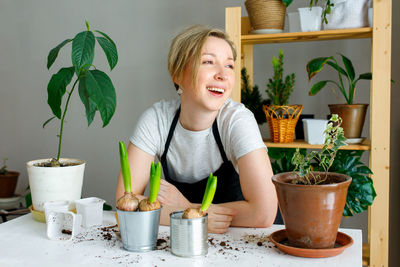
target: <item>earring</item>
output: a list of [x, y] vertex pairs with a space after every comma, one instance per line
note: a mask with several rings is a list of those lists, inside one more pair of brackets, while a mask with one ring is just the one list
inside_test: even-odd
[[183, 93], [183, 90], [180, 88], [178, 88], [177, 93], [179, 96]]

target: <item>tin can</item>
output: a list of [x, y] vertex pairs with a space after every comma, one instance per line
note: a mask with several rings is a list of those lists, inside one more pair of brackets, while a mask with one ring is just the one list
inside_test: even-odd
[[134, 252], [145, 252], [150, 251], [155, 249], [158, 235], [159, 227], [159, 223], [161, 208], [156, 210], [150, 211], [142, 211], [144, 212], [136, 211], [135, 212], [129, 211], [124, 211], [117, 209], [119, 223], [121, 236], [123, 247], [126, 250]]
[[186, 219], [182, 219], [183, 211], [178, 211], [170, 214], [170, 240], [171, 250], [172, 254], [182, 257], [193, 257], [206, 255], [208, 252], [208, 229], [207, 231], [208, 223], [208, 217], [207, 213], [203, 218]]

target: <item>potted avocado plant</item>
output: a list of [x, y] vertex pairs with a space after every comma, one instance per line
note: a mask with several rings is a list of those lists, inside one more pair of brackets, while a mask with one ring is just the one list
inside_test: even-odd
[[14, 171], [10, 171], [7, 169], [6, 162], [9, 158], [4, 158], [3, 161], [3, 165], [0, 169], [0, 198], [9, 198], [14, 196], [14, 194], [18, 180], [19, 172]]
[[[341, 126], [341, 118], [334, 113], [325, 131], [325, 142], [323, 147], [319, 152], [313, 151], [305, 155], [297, 149], [292, 158], [292, 162], [295, 166], [294, 172], [287, 172], [274, 175], [272, 179], [276, 189], [279, 203], [285, 225], [287, 237], [291, 245], [297, 247], [313, 249], [324, 249], [333, 248], [336, 240], [337, 234], [346, 200], [347, 191], [352, 179], [350, 176], [343, 174], [328, 172], [333, 163], [339, 148], [346, 145], [346, 141]], [[313, 162], [319, 166], [321, 171], [313, 171], [312, 166]]]
[[285, 143], [293, 142], [294, 138], [294, 133], [296, 125], [303, 107], [302, 105], [288, 105], [289, 98], [293, 90], [295, 82], [295, 74], [293, 73], [283, 78], [283, 61], [284, 53], [280, 49], [279, 58], [273, 57], [272, 62], [274, 73], [273, 77], [269, 79], [267, 86], [266, 92], [271, 100], [272, 104], [268, 105], [263, 105], [263, 109], [265, 113], [269, 128], [272, 142]]
[[294, 0], [246, 0], [245, 3], [246, 10], [247, 10], [251, 26], [253, 30], [252, 33], [258, 33], [262, 34], [269, 33], [279, 33], [283, 31], [285, 19], [286, 9], [292, 2]]
[[[72, 201], [81, 198], [81, 194], [85, 164], [84, 160], [61, 158], [61, 148], [65, 118], [71, 97], [76, 89], [85, 108], [88, 125], [93, 121], [96, 111], [99, 111], [104, 127], [109, 123], [115, 111], [116, 105], [116, 93], [111, 80], [107, 74], [92, 65], [95, 53], [95, 44], [96, 40], [104, 52], [111, 70], [116, 66], [118, 59], [117, 49], [113, 40], [106, 34], [97, 30], [91, 30], [88, 22], [86, 21], [86, 30], [76, 34], [74, 38], [65, 40], [50, 51], [47, 58], [47, 69], [51, 67], [55, 61], [61, 48], [72, 42], [71, 66], [63, 67], [56, 73], [52, 75], [47, 87], [48, 97], [48, 103], [54, 115], [44, 123], [43, 127], [55, 118], [60, 119], [60, 127], [58, 137], [58, 152], [55, 158], [28, 161], [27, 168], [33, 205], [32, 210], [43, 211], [44, 202], [50, 201], [65, 200]], [[62, 108], [63, 97], [66, 96], [65, 104]], [[74, 208], [71, 202], [70, 209]], [[74, 80], [70, 87], [71, 82], [75, 75]], [[68, 85], [71, 89], [67, 90]]]
[[[327, 57], [320, 57], [310, 60], [307, 64], [307, 72], [309, 81], [318, 73], [321, 71], [326, 64], [336, 70], [338, 75], [338, 81], [328, 80], [319, 81], [312, 86], [309, 91], [309, 95], [315, 95], [329, 83], [338, 89], [343, 96], [346, 102], [345, 104], [332, 104], [328, 105], [332, 114], [338, 114], [343, 119], [343, 123], [342, 127], [344, 131], [344, 135], [349, 139], [360, 138], [366, 115], [368, 104], [355, 104], [354, 101], [356, 90], [356, 85], [359, 80], [372, 80], [372, 72], [362, 73], [357, 77], [352, 63], [350, 59], [343, 55], [341, 55], [343, 67], [339, 65], [338, 61], [333, 56]], [[345, 85], [343, 77], [347, 78], [347, 86]]]

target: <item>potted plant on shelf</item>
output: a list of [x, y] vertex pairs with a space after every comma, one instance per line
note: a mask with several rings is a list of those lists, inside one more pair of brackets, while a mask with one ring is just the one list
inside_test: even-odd
[[[324, 145], [320, 152], [312, 151], [306, 155], [303, 154], [297, 149], [292, 158], [292, 162], [295, 166], [295, 171], [277, 174], [273, 176], [272, 180], [276, 188], [280, 208], [282, 212], [288, 239], [291, 246], [303, 248], [320, 249], [333, 248], [335, 243], [339, 226], [346, 201], [347, 189], [352, 180], [350, 176], [342, 174], [329, 172], [338, 151], [340, 147], [346, 145], [346, 139], [343, 134], [340, 117], [334, 114], [325, 131], [326, 132]], [[323, 171], [312, 171], [312, 164], [317, 164]], [[335, 126], [332, 122], [336, 122]]]
[[[79, 33], [72, 39], [66, 39], [49, 52], [47, 60], [47, 69], [51, 67], [56, 59], [61, 48], [71, 42], [72, 46], [71, 60], [73, 66], [61, 68], [56, 74], [52, 75], [47, 87], [48, 97], [48, 103], [54, 116], [44, 122], [43, 127], [55, 118], [60, 119], [60, 125], [57, 157], [50, 159], [33, 160], [27, 163], [27, 168], [33, 205], [32, 210], [43, 211], [43, 204], [47, 201], [66, 200], [70, 201], [80, 199], [82, 187], [85, 164], [84, 160], [63, 158], [60, 157], [64, 123], [70, 100], [73, 93], [77, 88], [81, 101], [85, 107], [88, 126], [93, 122], [96, 111], [99, 111], [104, 127], [109, 123], [114, 113], [116, 105], [116, 96], [114, 87], [108, 75], [93, 66], [95, 43], [96, 39], [104, 52], [111, 70], [116, 66], [118, 59], [117, 49], [113, 40], [106, 34], [97, 30], [92, 31], [86, 20], [87, 30]], [[75, 79], [70, 90], [67, 89], [75, 75]], [[64, 96], [67, 96], [64, 107], [61, 107]]]
[[269, 105], [263, 105], [263, 109], [269, 126], [272, 142], [285, 143], [293, 142], [295, 127], [303, 107], [302, 105], [288, 105], [288, 101], [293, 89], [295, 82], [295, 74], [293, 73], [283, 78], [283, 60], [284, 54], [281, 49], [278, 58], [273, 57], [272, 62], [274, 72], [274, 76], [268, 81], [266, 92], [273, 104]]
[[0, 169], [0, 198], [10, 198], [14, 196], [14, 194], [18, 180], [19, 172], [14, 171], [10, 171], [7, 169], [6, 162], [9, 158], [4, 158], [3, 161], [3, 165]]
[[285, 19], [286, 9], [292, 2], [294, 0], [246, 0], [245, 3], [246, 9], [248, 13], [251, 26], [253, 30], [252, 33], [278, 33], [283, 31]]
[[[328, 57], [320, 57], [310, 60], [307, 64], [308, 77], [309, 81], [318, 73], [321, 71], [326, 64], [336, 70], [338, 75], [338, 82], [333, 80], [326, 80], [320, 81], [314, 84], [309, 91], [309, 95], [315, 95], [329, 83], [333, 85], [340, 91], [345, 99], [346, 104], [332, 104], [328, 105], [331, 112], [339, 115], [343, 120], [342, 128], [346, 137], [351, 139], [355, 138], [359, 139], [360, 138], [365, 119], [366, 112], [369, 104], [355, 104], [354, 101], [356, 90], [356, 85], [359, 80], [372, 80], [372, 72], [362, 73], [357, 77], [352, 63], [350, 59], [343, 55], [341, 55], [343, 66], [340, 66], [336, 59], [332, 56]], [[343, 81], [343, 75], [347, 80], [347, 87]]]

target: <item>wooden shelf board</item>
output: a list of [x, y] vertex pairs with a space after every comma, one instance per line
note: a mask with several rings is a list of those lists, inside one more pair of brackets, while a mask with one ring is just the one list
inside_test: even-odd
[[368, 27], [364, 28], [345, 29], [335, 30], [328, 30], [309, 32], [290, 32], [271, 34], [255, 34], [241, 35], [241, 42], [243, 45], [256, 44], [280, 43], [301, 42], [313, 41], [332, 40], [349, 39], [372, 38], [372, 28]]
[[[307, 143], [303, 140], [295, 140], [294, 142], [290, 143], [276, 143], [272, 142], [269, 140], [264, 140], [264, 142], [267, 147], [284, 148], [296, 148], [317, 149], [321, 149], [323, 145], [312, 145]], [[341, 148], [341, 149], [346, 150], [370, 150], [371, 145], [370, 144], [370, 140], [365, 140], [360, 144], [352, 144]]]

